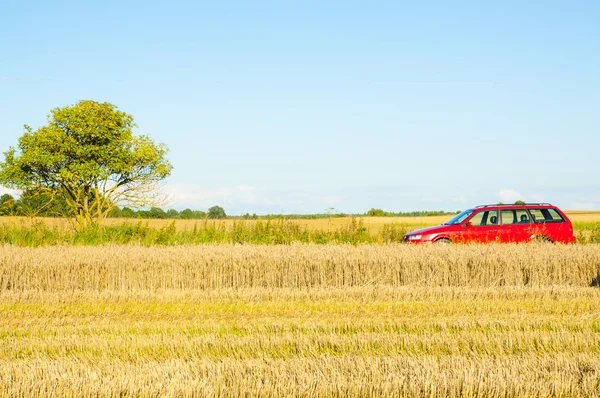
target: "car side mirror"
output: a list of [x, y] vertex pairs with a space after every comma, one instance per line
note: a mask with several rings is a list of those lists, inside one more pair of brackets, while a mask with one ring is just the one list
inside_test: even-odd
[[464, 227], [468, 228], [472, 227], [472, 223], [470, 222], [466, 222], [464, 225]]

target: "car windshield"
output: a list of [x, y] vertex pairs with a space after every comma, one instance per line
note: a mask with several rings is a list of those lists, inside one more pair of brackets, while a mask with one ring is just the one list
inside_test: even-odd
[[468, 209], [470, 210], [466, 210], [461, 213], [457, 215], [443, 225], [454, 225], [459, 224], [472, 214], [474, 211], [474, 209]]

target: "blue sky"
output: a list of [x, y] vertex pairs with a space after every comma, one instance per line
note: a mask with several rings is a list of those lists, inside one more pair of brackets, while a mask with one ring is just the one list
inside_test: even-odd
[[42, 126], [50, 109], [86, 99], [111, 102], [134, 117], [142, 133], [168, 145], [175, 170], [164, 186], [173, 207], [204, 209], [218, 203], [229, 213], [313, 213], [332, 208], [344, 212], [364, 212], [373, 207], [394, 211], [429, 209], [457, 210], [484, 203], [515, 200], [546, 201], [571, 209], [600, 208], [600, 2], [397, 2], [310, 1], [282, 2], [103, 1], [90, 3], [79, 1], [7, 1], [3, 1], [0, 21], [0, 151], [15, 145], [24, 125]]

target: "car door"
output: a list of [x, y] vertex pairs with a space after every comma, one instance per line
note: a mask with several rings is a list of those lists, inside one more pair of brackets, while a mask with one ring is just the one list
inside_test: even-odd
[[514, 208], [512, 209], [502, 209], [500, 212], [501, 217], [500, 218], [501, 224], [499, 228], [499, 233], [501, 242], [506, 243], [516, 243], [527, 242], [531, 240], [530, 238], [534, 229], [529, 212], [524, 208]]
[[487, 243], [497, 241], [498, 233], [498, 210], [486, 210], [477, 212], [470, 217], [466, 222], [464, 227], [462, 236], [464, 242], [481, 243]]

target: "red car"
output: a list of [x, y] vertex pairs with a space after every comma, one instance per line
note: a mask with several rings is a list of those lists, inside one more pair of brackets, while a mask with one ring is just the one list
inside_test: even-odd
[[404, 242], [419, 243], [450, 243], [454, 242], [467, 243], [487, 243], [491, 242], [512, 243], [539, 241], [566, 243], [575, 243], [571, 220], [557, 207], [547, 203], [532, 203], [522, 205], [485, 205], [466, 210], [456, 216], [444, 224], [407, 233], [403, 238]]

